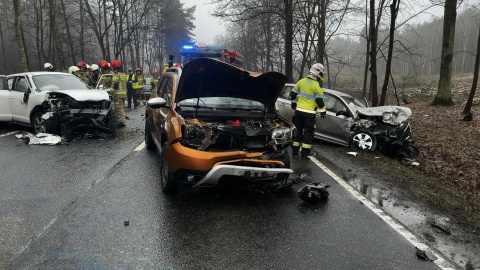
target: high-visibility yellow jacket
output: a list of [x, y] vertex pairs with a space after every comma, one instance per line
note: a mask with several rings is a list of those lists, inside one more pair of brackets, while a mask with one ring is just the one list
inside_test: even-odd
[[119, 72], [115, 73], [114, 71], [112, 78], [112, 81], [113, 85], [111, 90], [113, 93], [114, 97], [119, 98], [127, 98], [126, 85], [128, 77], [125, 73]]
[[318, 81], [310, 78], [306, 77], [297, 82], [297, 83], [292, 90], [295, 94], [291, 93], [297, 98], [291, 102], [296, 103], [296, 110], [312, 114], [316, 114], [317, 107], [321, 111], [325, 111], [325, 107], [323, 101], [323, 90], [320, 85]]
[[157, 84], [159, 80], [159, 76], [154, 76], [151, 78], [150, 85], [150, 91], [154, 91], [156, 88]]

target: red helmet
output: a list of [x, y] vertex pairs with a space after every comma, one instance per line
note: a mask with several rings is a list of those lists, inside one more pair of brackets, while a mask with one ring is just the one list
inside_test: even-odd
[[116, 69], [120, 67], [121, 67], [121, 62], [118, 60], [113, 60], [111, 63], [111, 67], [114, 69]]
[[81, 61], [77, 64], [78, 69], [79, 68], [85, 67], [86, 69], [87, 65], [85, 62]]
[[141, 71], [141, 68], [136, 68], [135, 70], [136, 72]]
[[153, 76], [154, 75], [157, 75], [158, 73], [158, 71], [156, 69], [152, 71]]
[[109, 67], [109, 63], [105, 60], [101, 60], [99, 64], [100, 68], [104, 69], [108, 69]]

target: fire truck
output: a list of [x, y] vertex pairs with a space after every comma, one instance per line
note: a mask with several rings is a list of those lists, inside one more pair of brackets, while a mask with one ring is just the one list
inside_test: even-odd
[[229, 50], [220, 46], [215, 46], [203, 44], [194, 44], [190, 45], [185, 45], [181, 47], [180, 54], [180, 61], [182, 65], [194, 59], [203, 57], [215, 59], [224, 62], [228, 63], [242, 69], [244, 68], [243, 63], [243, 56], [235, 50]]

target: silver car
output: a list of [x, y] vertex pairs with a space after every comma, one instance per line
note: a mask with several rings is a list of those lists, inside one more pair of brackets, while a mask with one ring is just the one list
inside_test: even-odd
[[[358, 107], [366, 107], [363, 102], [347, 94], [337, 91], [328, 89], [324, 89], [324, 101], [326, 106], [327, 112], [325, 120], [317, 116], [316, 123], [315, 138], [320, 140], [345, 146], [349, 146], [350, 142], [350, 128], [353, 124], [356, 114], [353, 108], [348, 104], [353, 104]], [[280, 115], [288, 119], [293, 119], [294, 111], [291, 107], [291, 102], [290, 97], [291, 91], [294, 87], [294, 84], [286, 84], [276, 102], [276, 107]]]
[[[388, 106], [368, 107], [361, 101], [345, 93], [328, 89], [324, 89], [324, 100], [327, 111], [326, 118], [317, 117], [316, 121], [315, 138], [324, 141], [341, 145], [348, 146], [356, 150], [363, 150], [388, 152], [401, 155], [408, 158], [414, 158], [419, 155], [419, 150], [414, 146], [414, 142], [411, 135], [411, 127], [407, 120], [412, 114], [410, 108], [399, 106]], [[292, 119], [294, 111], [291, 107], [290, 93], [295, 84], [286, 84], [275, 104], [280, 115], [288, 119]]]

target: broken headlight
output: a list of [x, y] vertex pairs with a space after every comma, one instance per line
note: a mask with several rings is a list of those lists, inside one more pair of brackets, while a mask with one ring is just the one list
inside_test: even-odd
[[285, 127], [279, 127], [281, 128], [276, 128], [272, 130], [272, 138], [277, 145], [282, 145], [287, 143], [291, 141], [293, 134], [293, 132], [291, 128]]

